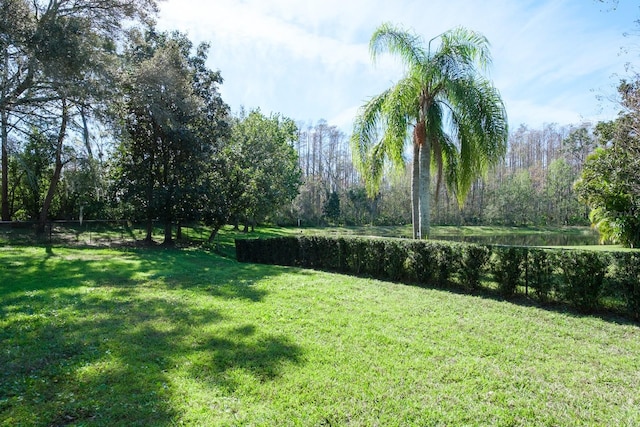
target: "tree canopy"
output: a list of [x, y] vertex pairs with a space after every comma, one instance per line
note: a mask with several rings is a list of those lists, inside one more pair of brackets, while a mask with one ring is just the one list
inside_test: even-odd
[[206, 59], [206, 45], [200, 46], [192, 57], [192, 43], [181, 33], [157, 33], [152, 30], [144, 34], [134, 33], [126, 55], [127, 60], [123, 74], [123, 99], [118, 111], [122, 128], [122, 139], [116, 155], [116, 192], [121, 200], [134, 207], [131, 212], [137, 212], [147, 224], [147, 241], [151, 241], [153, 222], [156, 218], [163, 224], [165, 231], [165, 244], [171, 244], [173, 225], [182, 221], [195, 219], [199, 214], [196, 210], [208, 166], [225, 133], [228, 108], [220, 99], [216, 84], [222, 82], [219, 74], [206, 69], [203, 65]]
[[[578, 203], [576, 193], [590, 206], [592, 221], [607, 239], [638, 246], [638, 87], [638, 76], [620, 84], [623, 111], [616, 120], [594, 126], [545, 124], [541, 130], [521, 127], [508, 136], [505, 108], [498, 92], [485, 75], [491, 61], [488, 41], [482, 34], [458, 27], [425, 41], [414, 32], [386, 23], [376, 29], [369, 43], [374, 62], [387, 53], [400, 59], [406, 68], [396, 83], [361, 106], [350, 138], [323, 119], [312, 125], [255, 109], [232, 116], [220, 93], [221, 73], [208, 67], [208, 44], [194, 45], [185, 34], [156, 31], [152, 24], [157, 8], [156, 0], [34, 0], [4, 0], [0, 9], [0, 43], [1, 219], [38, 221], [40, 230], [51, 219], [128, 219], [147, 223], [147, 240], [151, 240], [153, 224], [163, 225], [166, 244], [181, 226], [197, 223], [212, 227], [210, 240], [224, 224], [244, 222], [245, 228], [266, 220], [281, 224], [357, 224], [400, 225], [413, 221], [413, 237], [428, 238], [431, 219], [439, 224], [586, 225], [588, 209]], [[582, 173], [580, 183], [573, 188], [572, 183]], [[410, 163], [410, 172], [400, 170]]]
[[482, 73], [491, 60], [488, 40], [479, 33], [460, 27], [446, 32], [426, 43], [414, 33], [389, 24], [382, 24], [372, 35], [370, 43], [371, 56], [375, 59], [384, 52], [399, 56], [406, 68], [404, 76], [392, 87], [374, 97], [361, 108], [355, 121], [352, 144], [360, 170], [368, 184], [370, 194], [376, 192], [381, 179], [385, 160], [389, 159], [397, 165], [404, 165], [403, 157], [405, 145], [411, 131], [413, 140], [412, 205], [414, 238], [428, 238], [430, 218], [430, 186], [432, 165], [437, 169], [438, 187], [442, 178], [461, 204], [476, 177], [484, 173], [505, 154], [508, 131], [506, 112], [498, 91]]
[[618, 90], [621, 96], [623, 110], [615, 121], [600, 123], [596, 129], [600, 144], [596, 151], [587, 158], [581, 178], [576, 184], [576, 189], [582, 201], [589, 205], [591, 209], [590, 219], [601, 235], [602, 239], [632, 247], [640, 247], [640, 89], [640, 75], [632, 81], [622, 81]]
[[301, 180], [301, 173], [298, 163], [298, 155], [292, 147], [297, 135], [297, 128], [292, 119], [275, 114], [266, 116], [258, 110], [252, 110], [248, 114], [243, 111], [234, 121], [231, 139], [230, 151], [236, 160], [237, 170], [240, 175], [238, 182], [241, 187], [241, 193], [236, 214], [242, 217], [246, 223], [254, 224], [260, 220], [274, 214], [278, 208], [291, 202], [297, 196]]
[[1, 69], [0, 112], [2, 172], [1, 213], [3, 221], [11, 218], [8, 195], [9, 187], [9, 139], [11, 134], [27, 132], [32, 126], [49, 128], [47, 132], [55, 134], [55, 164], [40, 214], [40, 222], [45, 221], [65, 163], [69, 160], [62, 152], [69, 134], [76, 125], [73, 116], [82, 116], [83, 135], [87, 138], [87, 117], [98, 102], [108, 99], [108, 89], [113, 86], [108, 84], [116, 41], [123, 35], [123, 22], [137, 23], [149, 21], [157, 11], [156, 0], [106, 0], [98, 2], [90, 0], [4, 0], [0, 9], [0, 53]]

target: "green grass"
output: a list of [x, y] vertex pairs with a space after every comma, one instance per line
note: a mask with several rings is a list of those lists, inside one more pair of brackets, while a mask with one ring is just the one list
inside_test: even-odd
[[341, 425], [360, 426], [383, 425], [599, 425], [634, 426], [640, 424], [640, 335], [638, 326], [441, 291], [299, 269], [243, 264], [200, 250], [136, 250], [0, 247], [0, 425], [153, 426], [186, 425]]

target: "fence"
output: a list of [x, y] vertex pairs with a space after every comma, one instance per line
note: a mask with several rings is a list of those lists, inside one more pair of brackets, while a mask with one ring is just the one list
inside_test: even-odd
[[[52, 221], [45, 223], [44, 233], [36, 233], [37, 227], [37, 222], [21, 221], [0, 222], [0, 243], [23, 244], [59, 244], [83, 246], [131, 246], [143, 241], [146, 236], [146, 225], [138, 223], [133, 223], [126, 220], [85, 220], [81, 222], [77, 220], [73, 221]], [[191, 243], [204, 242], [208, 236], [207, 231], [204, 227], [189, 224], [181, 225], [181, 241]], [[152, 236], [157, 240], [162, 240], [164, 236], [164, 231], [159, 225], [154, 223]], [[176, 227], [174, 227], [174, 236], [176, 236]]]

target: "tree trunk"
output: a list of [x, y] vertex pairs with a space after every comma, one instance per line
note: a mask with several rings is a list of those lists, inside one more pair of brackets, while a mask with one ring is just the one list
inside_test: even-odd
[[[8, 192], [9, 183], [8, 180], [8, 115], [7, 104], [0, 105], [1, 125], [1, 166], [2, 170], [1, 185], [1, 203], [1, 217], [2, 221], [10, 221], [10, 216]], [[3, 60], [4, 69], [2, 77], [2, 96], [3, 102], [8, 97], [6, 92], [9, 69], [9, 55], [8, 50], [5, 46], [3, 53], [4, 62]]]
[[426, 141], [420, 148], [420, 204], [420, 237], [428, 240], [430, 232], [430, 173], [431, 153], [431, 149], [429, 141]]
[[147, 224], [145, 240], [147, 244], [152, 244], [153, 227], [154, 209], [153, 211], [154, 181], [155, 180], [154, 173], [155, 153], [153, 149], [150, 152], [150, 159], [148, 163], [147, 177], [146, 194], [146, 216]]
[[418, 197], [419, 201], [419, 226], [418, 239], [428, 239], [430, 231], [430, 175], [431, 153], [431, 145], [426, 133], [426, 126], [424, 121], [421, 121], [416, 124], [414, 131], [414, 141], [418, 141], [419, 151], [419, 172], [418, 181], [419, 193]]
[[169, 220], [165, 222], [164, 227], [164, 240], [162, 244], [165, 246], [170, 246], [173, 244], [172, 233], [172, 224]]
[[414, 149], [412, 163], [411, 193], [412, 216], [413, 238], [418, 239], [420, 238], [419, 217], [419, 179], [420, 173], [419, 162], [420, 146], [415, 140], [413, 147]]
[[214, 225], [212, 229], [211, 233], [208, 239], [208, 243], [213, 243], [214, 240], [221, 227], [220, 225]]
[[149, 244], [152, 243], [153, 227], [153, 220], [150, 218], [147, 219], [146, 230], [146, 235], [144, 241]]
[[1, 196], [1, 217], [2, 221], [10, 221], [10, 216], [8, 190], [9, 185], [8, 178], [8, 112], [3, 108], [0, 113], [1, 115], [1, 153], [2, 181], [1, 185], [2, 189]]
[[64, 164], [62, 160], [62, 155], [63, 145], [66, 134], [66, 130], [68, 119], [68, 108], [65, 98], [62, 101], [62, 112], [60, 128], [56, 143], [55, 162], [54, 172], [49, 185], [48, 191], [43, 203], [42, 209], [39, 216], [39, 222], [37, 228], [37, 233], [40, 234], [44, 233], [45, 226], [52, 201], [56, 191]]

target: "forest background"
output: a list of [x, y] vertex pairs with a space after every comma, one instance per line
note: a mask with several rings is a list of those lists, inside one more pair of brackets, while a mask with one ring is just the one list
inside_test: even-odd
[[[382, 187], [374, 198], [367, 197], [362, 177], [353, 166], [348, 134], [325, 120], [307, 123], [257, 109], [232, 113], [219, 94], [223, 71], [212, 71], [205, 65], [209, 47], [205, 44], [194, 46], [186, 34], [157, 32], [151, 19], [157, 7], [154, 1], [140, 2], [128, 8], [116, 0], [109, 2], [105, 13], [93, 11], [90, 1], [29, 2], [9, 0], [2, 13], [2, 135], [2, 217], [3, 221], [100, 220], [128, 219], [169, 224], [169, 236], [173, 226], [202, 221], [216, 229], [228, 222], [249, 226], [261, 222], [302, 226], [337, 225], [402, 225], [411, 223], [409, 166], [403, 170], [388, 169]], [[523, 124], [510, 132], [506, 157], [485, 177], [475, 182], [464, 205], [459, 207], [454, 196], [441, 189], [432, 208], [432, 220], [435, 225], [589, 225], [589, 207], [578, 200], [574, 184], [581, 175], [588, 155], [607, 141], [598, 141], [598, 123], [550, 124], [535, 129]], [[135, 132], [146, 119], [159, 113], [166, 114], [167, 125], [148, 127], [153, 134], [137, 160], [126, 157], [142, 139]], [[158, 153], [166, 154], [147, 178], [132, 175]], [[148, 100], [164, 90], [190, 102], [176, 103], [161, 96]], [[126, 17], [138, 23], [131, 28], [121, 28], [117, 20]], [[169, 172], [176, 174], [174, 182], [167, 178]], [[187, 146], [194, 156], [184, 157]]]

